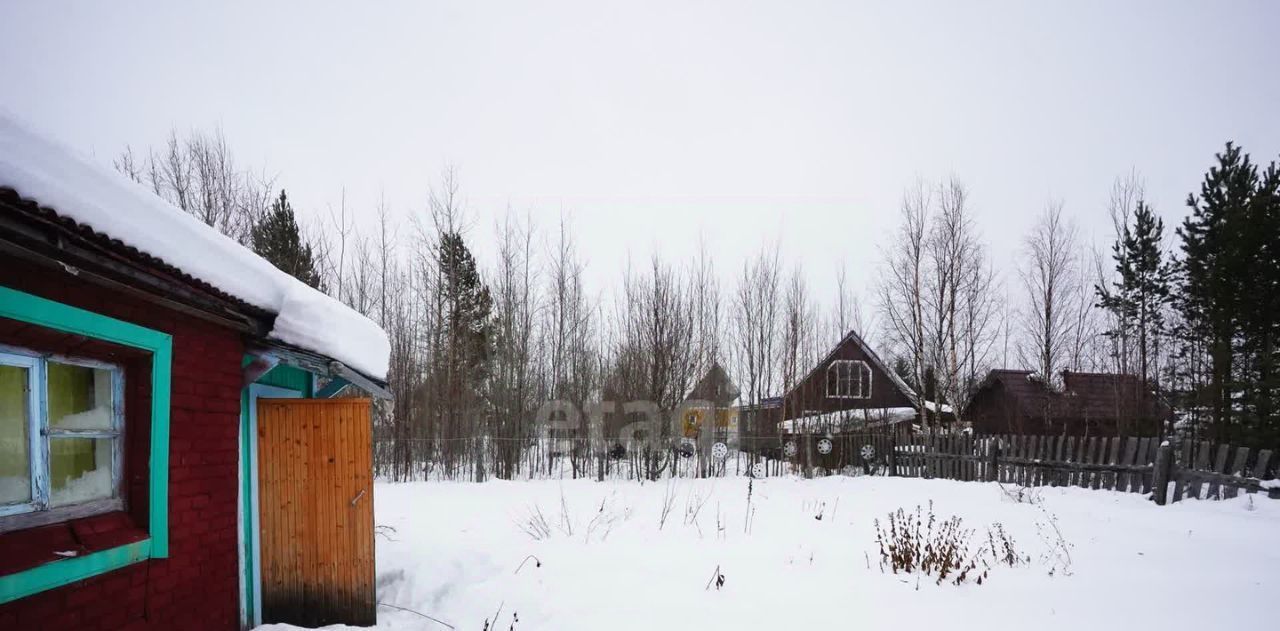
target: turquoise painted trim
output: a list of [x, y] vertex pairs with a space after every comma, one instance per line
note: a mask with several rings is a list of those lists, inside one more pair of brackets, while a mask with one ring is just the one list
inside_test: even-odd
[[251, 543], [247, 535], [253, 524], [250, 512], [251, 492], [248, 467], [250, 433], [248, 416], [249, 392], [247, 387], [241, 390], [239, 464], [238, 474], [240, 507], [237, 520], [238, 534], [240, 572], [239, 581], [241, 628], [252, 628], [253, 613], [256, 607], [253, 597], [251, 587], [255, 570], [252, 564], [252, 550]]
[[149, 538], [140, 541], [77, 557], [64, 559], [44, 564], [23, 572], [0, 577], [0, 603], [5, 603], [100, 574], [112, 571], [153, 557], [153, 542]]
[[282, 364], [278, 364], [254, 382], [258, 384], [280, 387], [296, 391], [306, 398], [314, 398], [312, 386], [313, 378], [312, 373], [298, 367]]
[[312, 398], [331, 398], [350, 383], [345, 379], [340, 377], [334, 377], [328, 384], [316, 392]]
[[151, 555], [155, 558], [167, 558], [169, 550], [168, 513], [169, 447], [169, 421], [171, 386], [172, 350], [172, 338], [163, 333], [164, 343], [153, 349], [152, 372], [152, 408], [149, 501], [149, 532], [151, 536]]
[[[0, 602], [5, 602], [3, 596], [14, 593], [30, 594], [117, 568], [147, 558], [166, 558], [169, 551], [168, 509], [169, 442], [170, 404], [172, 368], [172, 337], [165, 333], [9, 288], [0, 286], [0, 317], [7, 318], [149, 351], [152, 357], [151, 434], [149, 473], [148, 531], [150, 536], [143, 546], [132, 544], [102, 551], [79, 558], [56, 561], [20, 572], [0, 577]], [[119, 565], [111, 565], [105, 560], [127, 559]], [[49, 576], [66, 579], [62, 582], [49, 582]]]
[[[294, 366], [278, 364], [261, 376], [252, 384], [242, 389], [241, 396], [239, 462], [238, 476], [240, 504], [238, 521], [240, 611], [242, 626], [253, 627], [261, 624], [261, 612], [258, 605], [261, 601], [260, 566], [260, 544], [258, 526], [258, 501], [256, 401], [259, 397], [282, 398], [314, 398], [314, 374]], [[254, 359], [250, 354], [242, 358], [242, 367], [249, 365]]]
[[241, 572], [240, 580], [241, 608], [241, 620], [244, 626], [253, 627], [262, 624], [261, 613], [258, 604], [261, 600], [260, 550], [258, 492], [257, 443], [257, 399], [262, 397], [271, 398], [309, 398], [304, 390], [267, 385], [265, 376], [242, 390], [241, 405], [240, 483], [241, 511], [238, 521], [241, 528], [239, 535]]

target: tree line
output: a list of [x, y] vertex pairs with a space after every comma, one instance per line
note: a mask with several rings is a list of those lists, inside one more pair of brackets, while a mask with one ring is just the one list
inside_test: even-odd
[[[1116, 179], [1107, 209], [1114, 231], [1108, 252], [1091, 248], [1059, 201], [1044, 206], [1009, 271], [996, 267], [979, 228], [967, 186], [957, 178], [912, 184], [904, 191], [894, 237], [882, 250], [878, 277], [863, 301], [838, 270], [835, 296], [817, 296], [799, 265], [787, 265], [776, 241], [728, 270], [703, 245], [689, 259], [630, 262], [611, 291], [592, 290], [584, 283], [585, 264], [567, 217], [546, 226], [510, 210], [491, 226], [476, 226], [464, 203], [458, 171], [446, 168], [429, 192], [426, 207], [401, 220], [382, 200], [373, 206], [373, 227], [359, 228], [345, 202], [301, 226], [286, 194], [268, 178], [236, 163], [221, 132], [194, 132], [138, 157], [130, 148], [117, 158], [115, 168], [301, 279], [381, 324], [392, 342], [389, 385], [395, 400], [378, 405], [376, 431], [391, 477], [406, 478], [434, 472], [505, 477], [563, 456], [575, 475], [590, 475], [592, 454], [552, 449], [543, 403], [560, 399], [595, 417], [625, 417], [635, 410], [602, 409], [602, 402], [650, 401], [663, 411], [675, 410], [698, 378], [720, 363], [741, 388], [740, 404], [752, 404], [787, 391], [850, 329], [863, 335], [915, 391], [924, 424], [937, 422], [925, 400], [950, 405], [963, 423], [965, 403], [992, 367], [1029, 368], [1051, 388], [1060, 388], [1062, 370], [1135, 374], [1177, 411], [1167, 431], [1235, 443], [1280, 444], [1280, 174], [1274, 161], [1262, 166], [1229, 142], [1186, 201], [1187, 216], [1168, 232], [1134, 173]], [[636, 466], [651, 475], [669, 465], [663, 454], [641, 454]], [[495, 246], [493, 261], [478, 261], [470, 248], [479, 239]]]

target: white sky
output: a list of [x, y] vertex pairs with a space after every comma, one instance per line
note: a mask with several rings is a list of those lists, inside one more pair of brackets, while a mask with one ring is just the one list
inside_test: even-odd
[[1109, 238], [1105, 206], [1113, 179], [1136, 168], [1145, 178], [1149, 198], [1172, 225], [1184, 214], [1184, 202], [1226, 140], [1235, 140], [1262, 162], [1280, 153], [1280, 2], [849, 3], [776, 2], [368, 3], [340, 7], [174, 2], [83, 3], [9, 2], [0, 4], [0, 106], [108, 162], [125, 144], [159, 145], [170, 128], [222, 126], [239, 160], [277, 173], [301, 214], [320, 218], [345, 190], [349, 207], [371, 216], [380, 192], [401, 215], [424, 210], [427, 190], [446, 163], [457, 164], [475, 226], [470, 238], [482, 255], [491, 251], [493, 218], [510, 206], [550, 230], [563, 212], [571, 216], [596, 289], [617, 281], [627, 257], [642, 261], [655, 249], [672, 259], [691, 257], [702, 234], [726, 276], [764, 242], [780, 238], [789, 262], [804, 264], [815, 291], [830, 292], [841, 260], [864, 298], [892, 229], [904, 186], [955, 174], [967, 184], [995, 261], [1008, 265], [1031, 221], [1050, 199], [1060, 199], [1088, 237]]

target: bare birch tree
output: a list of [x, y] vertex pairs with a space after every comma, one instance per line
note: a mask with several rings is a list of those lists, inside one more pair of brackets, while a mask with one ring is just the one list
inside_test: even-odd
[[695, 355], [695, 374], [701, 375], [706, 373], [713, 365], [721, 360], [722, 331], [721, 294], [719, 278], [706, 242], [700, 239], [698, 252], [693, 264], [693, 271], [689, 281], [691, 285], [692, 314], [694, 319]]
[[149, 150], [145, 159], [139, 159], [129, 146], [112, 162], [116, 169], [131, 179], [147, 186], [157, 195], [241, 243], [248, 243], [250, 228], [269, 208], [274, 195], [274, 179], [238, 166], [221, 128], [216, 128], [210, 133], [193, 130], [180, 139], [176, 129], [171, 131], [159, 156]]
[[[546, 292], [546, 306], [541, 325], [542, 350], [548, 399], [571, 402], [579, 411], [587, 408], [589, 399], [598, 387], [600, 370], [597, 323], [593, 306], [587, 296], [583, 277], [585, 266], [579, 258], [568, 220], [562, 218], [550, 253]], [[581, 445], [590, 428], [581, 426], [570, 430], [569, 437]], [[571, 474], [577, 478], [586, 462], [576, 454], [571, 460]]]
[[1034, 367], [1047, 384], [1056, 384], [1059, 371], [1077, 359], [1078, 335], [1080, 331], [1079, 306], [1081, 301], [1080, 264], [1077, 247], [1078, 233], [1073, 223], [1063, 215], [1061, 202], [1053, 202], [1048, 205], [1025, 240], [1023, 265], [1019, 272], [1026, 296], [1021, 321], [1023, 338], [1019, 348], [1019, 355], [1023, 365]]
[[758, 404], [764, 397], [782, 393], [773, 391], [778, 384], [776, 369], [779, 325], [780, 275], [779, 249], [776, 243], [770, 247], [762, 249], [752, 261], [744, 263], [735, 291], [730, 319], [734, 350], [736, 370], [747, 397], [745, 403]]
[[[1132, 328], [1124, 311], [1103, 309], [1098, 313], [1103, 331], [1104, 359], [1106, 370], [1120, 374], [1134, 374], [1136, 362], [1134, 341], [1131, 335]], [[1136, 172], [1132, 172], [1126, 176], [1117, 177], [1112, 186], [1107, 210], [1113, 231], [1113, 241], [1118, 242], [1122, 240], [1137, 205], [1144, 195], [1144, 185]], [[1090, 295], [1094, 295], [1104, 304], [1112, 294], [1119, 278], [1117, 268], [1121, 261], [1111, 260], [1101, 251], [1094, 251], [1093, 256], [1094, 287]], [[1122, 248], [1113, 252], [1113, 256], [1124, 258], [1127, 254]]]
[[537, 367], [535, 363], [535, 324], [540, 306], [537, 291], [538, 280], [533, 260], [534, 230], [529, 219], [522, 224], [509, 211], [497, 227], [498, 258], [493, 280], [494, 307], [493, 311], [494, 337], [487, 389], [489, 404], [492, 409], [491, 437], [494, 442], [494, 471], [498, 478], [510, 479], [515, 476], [520, 457], [522, 441], [530, 435], [528, 423], [533, 416], [542, 392], [537, 383]]
[[929, 411], [925, 405], [928, 356], [928, 341], [926, 337], [925, 302], [927, 268], [928, 229], [932, 208], [932, 196], [922, 181], [905, 191], [900, 209], [900, 221], [892, 247], [884, 252], [885, 262], [877, 288], [881, 318], [887, 339], [906, 360], [915, 392], [915, 403], [919, 416], [926, 426], [929, 422]]
[[988, 365], [996, 334], [999, 310], [995, 289], [995, 275], [973, 222], [967, 189], [953, 177], [938, 188], [938, 211], [933, 220], [927, 240], [928, 265], [926, 279], [926, 329], [929, 333], [930, 361], [934, 376], [934, 388], [940, 399], [951, 406], [959, 421], [963, 421], [963, 407]]
[[876, 327], [875, 314], [866, 312], [862, 303], [857, 294], [850, 285], [846, 267], [842, 264], [836, 270], [836, 297], [833, 303], [830, 330], [824, 337], [831, 342], [842, 339], [850, 330], [855, 331], [869, 344], [874, 345], [873, 337]]

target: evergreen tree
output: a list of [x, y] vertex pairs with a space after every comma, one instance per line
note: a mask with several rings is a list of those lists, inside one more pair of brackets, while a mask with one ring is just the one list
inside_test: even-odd
[[[1184, 348], [1202, 347], [1207, 356], [1207, 379], [1191, 379], [1198, 387], [1189, 404], [1207, 409], [1216, 439], [1226, 442], [1240, 436], [1237, 404], [1241, 388], [1238, 382], [1237, 341], [1242, 303], [1241, 293], [1248, 289], [1247, 238], [1251, 229], [1248, 221], [1258, 184], [1257, 169], [1240, 149], [1229, 142], [1224, 152], [1217, 154], [1217, 164], [1204, 176], [1199, 197], [1188, 195], [1187, 205], [1192, 211], [1178, 231], [1183, 253], [1178, 301], [1181, 318]], [[1194, 358], [1183, 358], [1194, 365]]]
[[1238, 298], [1239, 306], [1237, 316], [1238, 326], [1236, 350], [1239, 356], [1239, 379], [1242, 391], [1240, 402], [1242, 421], [1256, 444], [1268, 447], [1280, 446], [1280, 169], [1273, 161], [1263, 173], [1244, 217], [1244, 233], [1239, 236], [1239, 250], [1242, 257]]
[[467, 378], [474, 378], [478, 381], [483, 377], [489, 356], [492, 301], [489, 289], [482, 281], [477, 269], [475, 260], [458, 232], [446, 232], [441, 235], [440, 248], [440, 269], [447, 311], [445, 324], [448, 330], [448, 341], [455, 368], [464, 372]]
[[312, 287], [323, 291], [323, 283], [311, 245], [304, 242], [301, 236], [294, 212], [287, 198], [286, 192], [282, 190], [279, 196], [273, 203], [271, 208], [251, 229], [251, 245], [255, 252], [281, 270], [291, 275]]
[[1123, 336], [1136, 342], [1137, 370], [1143, 383], [1154, 383], [1158, 374], [1156, 368], [1161, 342], [1165, 334], [1165, 309], [1170, 300], [1170, 287], [1171, 265], [1165, 261], [1162, 245], [1164, 232], [1164, 223], [1142, 199], [1136, 203], [1132, 226], [1124, 225], [1122, 234], [1113, 245], [1112, 254], [1118, 276], [1111, 287], [1099, 286], [1095, 288], [1099, 298], [1099, 306], [1113, 313], [1117, 328], [1104, 334], [1111, 336]]
[[[485, 435], [486, 416], [483, 407], [483, 387], [487, 376], [490, 356], [492, 320], [492, 299], [489, 289], [481, 280], [474, 258], [457, 231], [441, 232], [437, 259], [444, 319], [443, 384], [445, 388], [444, 409], [446, 416], [470, 429], [469, 436]], [[473, 441], [472, 452], [475, 480], [483, 480], [485, 473], [483, 441]]]

